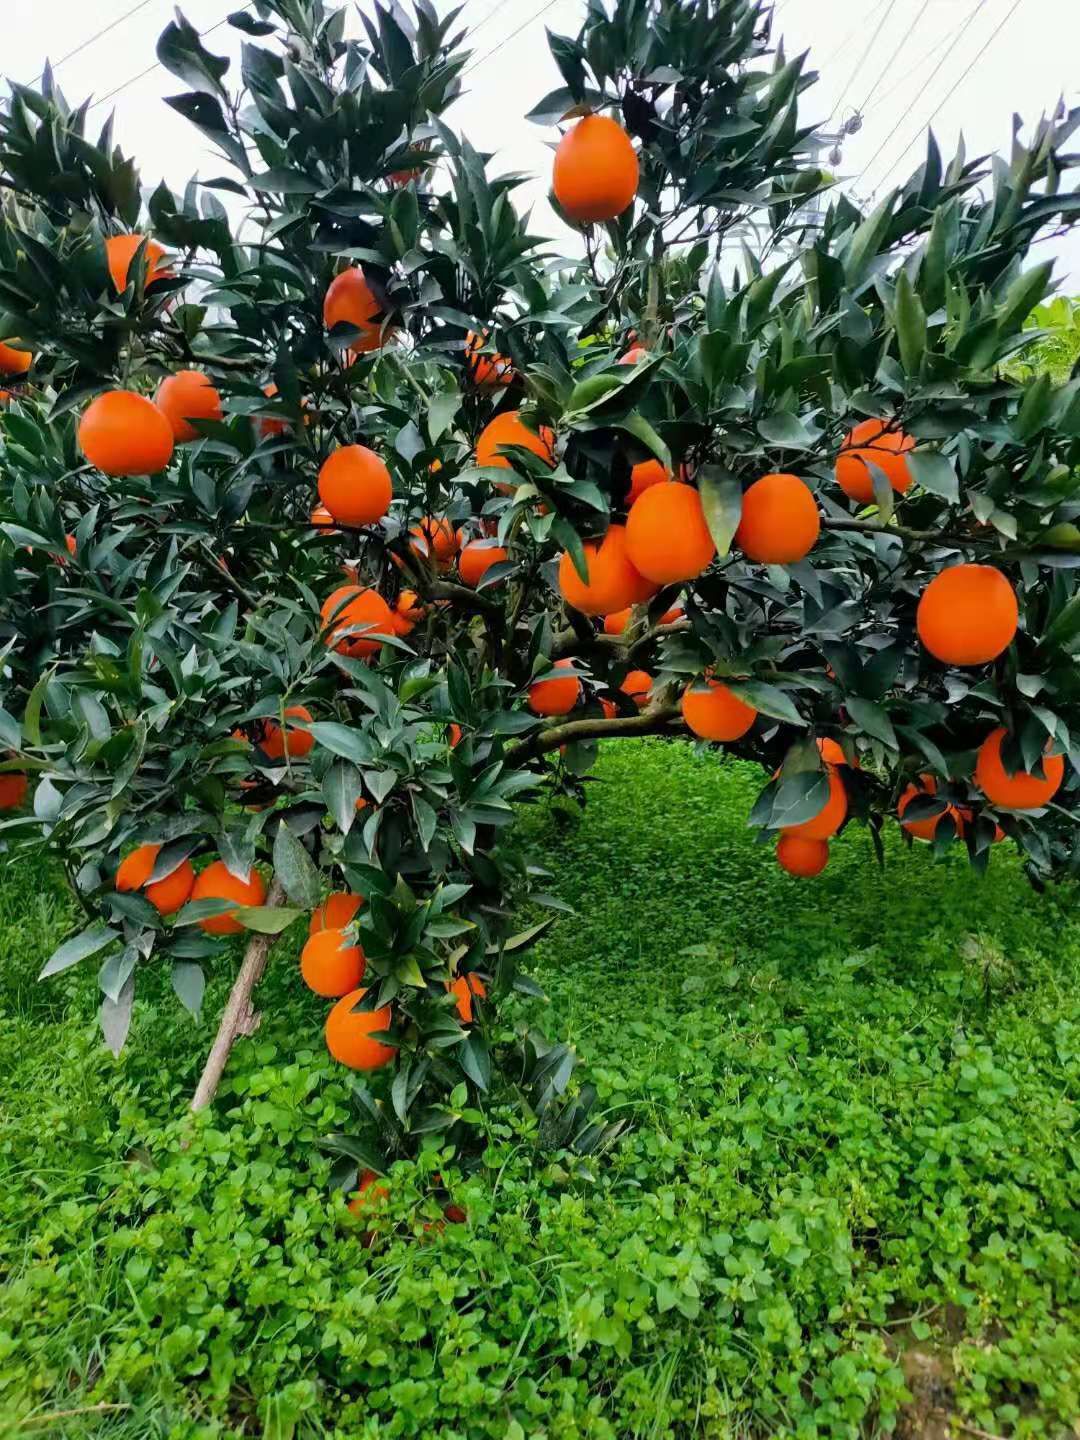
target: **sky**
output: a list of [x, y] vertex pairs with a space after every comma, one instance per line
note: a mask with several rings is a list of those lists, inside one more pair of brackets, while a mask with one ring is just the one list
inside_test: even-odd
[[[969, 156], [1010, 148], [1013, 110], [1029, 125], [1064, 95], [1067, 105], [1080, 105], [1080, 2], [1066, 0], [777, 0], [776, 26], [789, 56], [807, 50], [821, 82], [803, 97], [803, 119], [837, 127], [859, 115], [862, 126], [845, 140], [835, 174], [863, 202], [905, 178], [920, 162], [930, 121], [947, 158], [963, 130]], [[93, 113], [100, 121], [115, 107], [117, 141], [139, 159], [144, 181], [152, 186], [163, 176], [176, 189], [197, 172], [208, 178], [226, 168], [192, 127], [164, 105], [162, 97], [185, 88], [160, 67], [141, 75], [153, 63], [155, 39], [172, 15], [172, 0], [5, 0], [3, 73], [24, 82], [36, 80], [47, 55], [69, 100], [108, 96]], [[519, 202], [534, 208], [533, 231], [576, 247], [547, 204], [552, 132], [524, 120], [525, 113], [561, 80], [548, 52], [544, 30], [574, 34], [584, 9], [583, 0], [464, 0], [463, 20], [472, 27], [474, 58], [451, 119], [479, 149], [493, 153], [497, 172], [526, 172], [535, 177], [519, 193]], [[222, 21], [242, 0], [183, 0], [182, 10], [199, 30], [217, 26], [205, 43], [220, 54], [238, 54], [241, 35]], [[1080, 293], [1080, 233], [1040, 245], [1040, 257], [1055, 255], [1062, 289]], [[349, 31], [360, 32], [355, 3]]]

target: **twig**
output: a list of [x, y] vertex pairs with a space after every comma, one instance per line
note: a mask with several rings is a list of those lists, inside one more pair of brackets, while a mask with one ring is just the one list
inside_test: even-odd
[[129, 1403], [108, 1403], [102, 1402], [94, 1405], [63, 1410], [24, 1418], [18, 1422], [18, 1428], [25, 1428], [83, 1416], [127, 1411], [133, 1408]]
[[258, 601], [231, 573], [220, 558], [196, 548], [191, 553], [198, 563], [211, 572], [241, 599], [249, 609], [257, 608]]
[[980, 1440], [1004, 1440], [1004, 1438], [962, 1421], [946, 1410], [940, 1407], [935, 1407], [931, 1413], [944, 1417], [952, 1425], [958, 1429], [976, 1437]]
[[[253, 1034], [261, 1020], [251, 1003], [252, 992], [262, 976], [270, 949], [277, 936], [257, 933], [250, 939], [241, 966], [222, 1015], [219, 1028], [191, 1102], [192, 1113], [207, 1107], [214, 1097], [234, 1042], [240, 1036]], [[275, 878], [265, 901], [267, 907], [278, 907], [286, 896], [279, 879]]]
[[678, 707], [671, 704], [653, 705], [633, 716], [591, 717], [554, 726], [513, 747], [508, 748], [507, 761], [519, 765], [557, 749], [562, 745], [578, 740], [639, 736], [666, 731], [672, 721], [679, 713]]

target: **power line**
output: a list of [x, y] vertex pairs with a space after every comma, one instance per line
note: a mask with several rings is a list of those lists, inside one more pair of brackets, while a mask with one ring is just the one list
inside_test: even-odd
[[[161, 67], [161, 61], [156, 61], [143, 70], [132, 76], [93, 102], [87, 109], [87, 113], [99, 107], [145, 77]], [[227, 16], [199, 33], [200, 40], [213, 33], [228, 23], [230, 17]], [[252, 0], [245, 0], [240, 9], [246, 9]]]
[[556, 4], [558, 0], [547, 0], [549, 1], [502, 40], [483, 55], [472, 61], [462, 72], [462, 79], [472, 70], [490, 58], [519, 34], [538, 19]]
[[[965, 20], [961, 19], [953, 30], [941, 39], [936, 39], [915, 64], [902, 75], [880, 95], [876, 97], [872, 108], [876, 110], [885, 104], [889, 99], [906, 85], [938, 51], [943, 41], [949, 41], [962, 32], [965, 26]], [[866, 114], [871, 107], [867, 105], [861, 113]]]
[[847, 33], [840, 42], [823, 60], [814, 62], [817, 67], [819, 73], [823, 73], [826, 67], [836, 62], [846, 50], [853, 39], [865, 30], [866, 26], [883, 7], [887, 0], [879, 0], [869, 16], [858, 20]]
[[843, 90], [826, 120], [825, 125], [829, 123], [840, 108], [850, 89], [870, 54], [873, 47], [879, 38], [895, 7], [897, 0], [890, 0], [884, 16], [872, 33]]
[[[975, 4], [965, 17], [937, 64], [916, 95], [907, 113], [913, 111], [947, 61], [970, 24], [986, 4], [988, 0], [976, 0]], [[881, 143], [869, 162], [863, 168], [858, 178], [859, 181], [867, 174], [904, 123], [905, 115], [902, 114]]]
[[[85, 51], [99, 40], [155, 1], [153, 0], [138, 0], [138, 2], [125, 12], [90, 36], [50, 66], [53, 73], [61, 66]], [[44, 79], [45, 73], [44, 68], [36, 79], [30, 83], [37, 85]]]
[[[922, 7], [913, 19], [903, 37], [896, 48], [895, 53], [899, 54], [901, 50], [925, 16], [931, 4], [931, 0], [923, 0]], [[884, 67], [882, 67], [867, 93], [862, 104], [855, 108], [859, 115], [865, 114], [870, 99], [878, 82], [884, 73]]]
[[[1007, 25], [1022, 4], [1022, 0], [1013, 0], [1009, 12], [1000, 18], [982, 44], [982, 48], [975, 53], [965, 70], [955, 80], [930, 113], [900, 152], [896, 159], [897, 165], [917, 141], [924, 130], [940, 109], [949, 102], [966, 80], [976, 66]], [[878, 155], [884, 149], [884, 145], [878, 149]], [[864, 175], [871, 166], [866, 166], [863, 172]], [[873, 160], [878, 160], [876, 155]]]

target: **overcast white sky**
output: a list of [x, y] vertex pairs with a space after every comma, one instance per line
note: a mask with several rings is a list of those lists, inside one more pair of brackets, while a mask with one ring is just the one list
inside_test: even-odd
[[[840, 172], [862, 199], [909, 174], [921, 157], [925, 127], [931, 119], [947, 156], [963, 128], [970, 155], [1009, 147], [1013, 110], [1030, 123], [1063, 94], [1070, 105], [1080, 104], [1080, 0], [778, 0], [778, 26], [790, 55], [808, 48], [822, 80], [804, 101], [804, 117], [838, 124], [859, 109], [863, 128], [845, 142]], [[195, 131], [162, 103], [162, 96], [184, 88], [160, 68], [128, 83], [153, 62], [155, 38], [173, 13], [169, 0], [5, 0], [3, 73], [24, 81], [36, 78], [46, 55], [56, 62], [115, 20], [116, 27], [58, 66], [58, 79], [72, 101], [126, 87], [96, 112], [100, 119], [115, 105], [118, 140], [140, 160], [144, 181], [153, 184], [163, 175], [176, 188], [197, 171], [208, 178], [227, 169]], [[546, 133], [523, 119], [525, 111], [561, 81], [547, 50], [544, 28], [571, 34], [580, 24], [583, 0], [465, 0], [464, 17], [473, 27], [476, 64], [452, 119], [479, 148], [495, 152], [501, 170], [529, 171], [538, 177], [525, 193], [536, 208], [535, 232], [555, 236], [563, 230], [546, 204], [550, 159]], [[1058, 255], [1062, 288], [1080, 292], [1080, 234], [1041, 247]], [[242, 0], [184, 0], [183, 11], [198, 29], [216, 25]], [[205, 42], [219, 53], [238, 53], [241, 36], [224, 24]]]

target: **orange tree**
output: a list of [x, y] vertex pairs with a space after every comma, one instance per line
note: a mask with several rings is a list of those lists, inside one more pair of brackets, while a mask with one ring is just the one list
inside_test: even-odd
[[538, 124], [563, 127], [553, 166], [554, 203], [581, 230], [583, 257], [560, 260], [514, 210], [518, 177], [490, 178], [485, 158], [443, 122], [467, 61], [455, 17], [376, 6], [360, 40], [322, 0], [256, 0], [229, 19], [245, 36], [239, 76], [179, 17], [160, 37], [158, 60], [188, 88], [169, 100], [221, 155], [222, 176], [145, 196], [132, 163], [46, 80], [40, 93], [16, 85], [1, 115], [0, 361], [5, 387], [0, 563], [4, 843], [44, 847], [63, 863], [88, 921], [45, 965], [46, 976], [93, 958], [108, 1043], [122, 1045], [141, 974], [164, 965], [181, 1000], [195, 1011], [225, 934], [253, 931], [195, 1103], [209, 1099], [234, 1036], [252, 1028], [251, 995], [272, 936], [312, 911], [300, 975], [331, 1002], [326, 1043], [356, 1074], [361, 1133], [333, 1139], [345, 1181], [436, 1132], [466, 1145], [486, 1092], [516, 1087], [557, 1139], [588, 1149], [610, 1138], [566, 1092], [571, 1050], [501, 1018], [510, 992], [537, 993], [520, 960], [560, 908], [513, 839], [517, 803], [546, 789], [578, 794], [602, 738], [656, 733], [717, 743], [765, 767], [763, 791], [750, 817], [794, 876], [817, 875], [841, 826], [859, 822], [877, 844], [890, 817], [936, 850], [962, 845], [977, 866], [1008, 836], [1037, 880], [1071, 866], [1076, 850], [1071, 732], [1078, 719], [1080, 380], [1014, 379], [1037, 332], [1024, 323], [1052, 289], [1051, 264], [1026, 262], [1031, 243], [1080, 209], [1064, 147], [1078, 117], [1056, 114], [1006, 160], [942, 162], [933, 139], [918, 173], [864, 214], [814, 167], [797, 102], [814, 77], [772, 45], [768, 9], [749, 0], [625, 0], [550, 45], [565, 83], [531, 112]]

